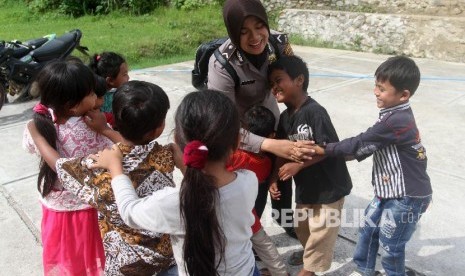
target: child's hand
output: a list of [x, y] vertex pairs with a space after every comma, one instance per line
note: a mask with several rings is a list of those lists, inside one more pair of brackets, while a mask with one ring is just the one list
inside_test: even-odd
[[303, 168], [302, 164], [293, 162], [290, 162], [283, 165], [283, 166], [279, 168], [278, 175], [279, 179], [283, 181], [287, 180], [294, 176]]
[[316, 145], [312, 148], [315, 150], [315, 154], [320, 155], [325, 155], [325, 149], [322, 147], [318, 145]]
[[270, 195], [273, 200], [280, 200], [281, 193], [278, 189], [277, 182], [274, 182], [270, 184], [269, 191]]
[[184, 165], [183, 158], [183, 154], [178, 145], [174, 143], [170, 143], [169, 145], [173, 154], [174, 162], [176, 167], [181, 170], [182, 174], [186, 173], [185, 172], [186, 166]]
[[109, 128], [104, 113], [99, 111], [100, 110], [92, 110], [87, 112], [84, 118], [85, 122], [89, 128], [98, 133], [102, 133], [107, 129]]
[[306, 140], [298, 140], [300, 141], [293, 142], [293, 147], [291, 153], [291, 160], [298, 163], [302, 163], [306, 160], [311, 160], [313, 155], [315, 154], [314, 149], [314, 141]]
[[93, 164], [89, 165], [90, 169], [98, 168], [107, 169], [110, 173], [112, 177], [118, 175], [123, 174], [122, 158], [122, 154], [117, 145], [113, 145], [112, 149], [106, 149], [95, 154], [89, 156], [90, 159], [94, 160]]

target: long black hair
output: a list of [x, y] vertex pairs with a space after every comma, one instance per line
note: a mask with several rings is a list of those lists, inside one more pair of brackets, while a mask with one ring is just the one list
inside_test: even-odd
[[[83, 64], [60, 61], [48, 64], [39, 72], [35, 80], [40, 96], [40, 103], [53, 111], [58, 117], [70, 115], [69, 109], [77, 105], [87, 96], [95, 90], [95, 82], [94, 75], [90, 69]], [[38, 131], [55, 150], [57, 150], [57, 134], [51, 114], [46, 114], [33, 113], [33, 121]], [[43, 197], [50, 193], [57, 178], [56, 173], [47, 164], [42, 158], [40, 162], [37, 186], [39, 191]]]
[[117, 77], [119, 73], [121, 64], [126, 62], [123, 56], [117, 53], [111, 52], [103, 52], [99, 54], [94, 54], [90, 61], [88, 65], [92, 70], [96, 74], [105, 78], [109, 77], [113, 79]]
[[[224, 257], [225, 243], [224, 232], [218, 219], [216, 207], [219, 200], [219, 192], [214, 178], [197, 169], [187, 166], [180, 190], [180, 210], [186, 230], [183, 254], [186, 268], [189, 275], [199, 276], [208, 275], [218, 275], [217, 267]], [[185, 97], [178, 108], [175, 117], [176, 126], [175, 131], [175, 139], [183, 151], [190, 141], [197, 140], [203, 143], [208, 149], [208, 161], [218, 161], [225, 160], [231, 151], [237, 147], [240, 124], [238, 112], [232, 101], [220, 92], [208, 90], [197, 92], [192, 92]]]

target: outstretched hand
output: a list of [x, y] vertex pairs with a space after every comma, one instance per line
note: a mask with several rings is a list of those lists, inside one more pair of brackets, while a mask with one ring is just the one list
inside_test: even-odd
[[99, 168], [106, 169], [110, 172], [112, 177], [118, 175], [123, 174], [122, 158], [123, 156], [120, 150], [117, 145], [113, 145], [111, 149], [107, 149], [100, 151], [96, 154], [89, 155], [89, 158], [95, 161], [89, 165], [90, 170], [91, 169]]

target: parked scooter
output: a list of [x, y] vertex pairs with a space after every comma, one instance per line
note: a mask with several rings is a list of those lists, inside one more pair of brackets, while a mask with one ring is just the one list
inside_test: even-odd
[[17, 41], [5, 42], [0, 42], [0, 110], [4, 103], [8, 102], [7, 93], [15, 97], [14, 102], [23, 102], [39, 96], [30, 92], [31, 81], [40, 69], [44, 67], [47, 63], [58, 60], [64, 60], [75, 49], [76, 49], [88, 56], [87, 48], [80, 45], [80, 41], [82, 34], [81, 30], [76, 29], [57, 37], [52, 36], [32, 40], [22, 43]]

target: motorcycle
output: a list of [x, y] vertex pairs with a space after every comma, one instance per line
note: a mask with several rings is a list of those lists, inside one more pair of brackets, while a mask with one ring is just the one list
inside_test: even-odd
[[8, 100], [7, 93], [15, 97], [14, 102], [23, 102], [40, 96], [30, 89], [32, 80], [37, 73], [48, 63], [58, 60], [63, 60], [71, 54], [74, 49], [79, 51], [88, 56], [87, 47], [81, 46], [80, 41], [82, 33], [79, 29], [75, 29], [64, 34], [58, 37], [51, 35], [36, 39], [29, 40], [23, 43], [19, 41], [0, 42], [0, 109]]

